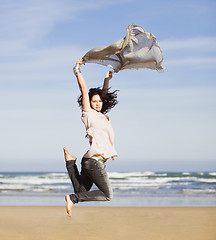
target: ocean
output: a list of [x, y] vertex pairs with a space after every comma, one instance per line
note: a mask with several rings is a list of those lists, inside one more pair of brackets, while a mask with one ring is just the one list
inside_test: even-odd
[[[135, 206], [139, 207], [162, 206], [216, 206], [216, 172], [108, 172], [114, 194], [113, 200], [109, 202], [89, 202], [79, 203], [80, 206]], [[0, 206], [7, 206], [13, 205], [18, 206], [65, 206], [64, 197], [67, 194], [73, 193], [72, 185], [66, 172], [0, 172]]]

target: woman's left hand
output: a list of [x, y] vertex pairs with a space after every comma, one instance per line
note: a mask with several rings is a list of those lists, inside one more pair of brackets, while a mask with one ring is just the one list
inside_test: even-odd
[[105, 79], [110, 80], [112, 77], [113, 71], [111, 69], [107, 74], [106, 72]]

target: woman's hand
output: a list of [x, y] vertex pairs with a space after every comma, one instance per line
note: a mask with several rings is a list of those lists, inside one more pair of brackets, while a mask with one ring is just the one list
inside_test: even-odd
[[107, 73], [106, 73], [103, 86], [103, 90], [106, 92], [108, 92], [109, 86], [109, 81], [112, 77], [113, 71], [111, 70]]
[[81, 72], [80, 68], [83, 63], [85, 66], [85, 63], [83, 59], [81, 57], [76, 63], [75, 67], [73, 69], [74, 73], [77, 78], [78, 74], [81, 74]]
[[76, 63], [75, 67], [76, 67], [80, 68], [83, 63], [85, 66], [85, 63], [83, 59], [84, 58], [80, 58]]
[[111, 69], [107, 74], [106, 72], [105, 78], [106, 80], [110, 80], [112, 77], [113, 71]]

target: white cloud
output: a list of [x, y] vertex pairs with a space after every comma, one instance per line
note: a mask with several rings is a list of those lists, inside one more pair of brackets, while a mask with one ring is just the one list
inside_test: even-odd
[[1, 37], [0, 42], [1, 49], [0, 58], [1, 80], [11, 80], [16, 78], [24, 80], [29, 79], [35, 80], [39, 76], [43, 78], [49, 77], [52, 78], [58, 75], [64, 74], [66, 68], [71, 70], [73, 62], [81, 56], [88, 50], [76, 43], [69, 45], [61, 45], [45, 48], [47, 49], [40, 48], [36, 43], [39, 39], [40, 41], [52, 31], [56, 23], [63, 21], [72, 20], [78, 16], [82, 12], [103, 8], [109, 5], [114, 5], [129, 1], [128, 0], [106, 1], [100, 0], [102, 1], [86, 0], [87, 1], [69, 0], [60, 1], [52, 0], [41, 0], [35, 1], [27, 0], [15, 1], [1, 3], [0, 14], [0, 33]]
[[68, 46], [64, 45], [64, 46], [55, 47], [37, 50], [31, 49], [22, 53], [22, 55], [18, 56], [11, 57], [9, 62], [5, 57], [4, 61], [0, 62], [0, 67], [1, 75], [0, 82], [4, 82], [10, 85], [9, 81], [13, 81], [20, 84], [20, 86], [26, 82], [42, 82], [42, 87], [44, 79], [50, 83], [56, 80], [60, 81], [64, 81], [66, 79], [71, 79], [73, 75], [72, 69], [77, 59], [84, 54], [85, 50], [81, 46], [77, 45], [72, 45]]
[[204, 67], [215, 68], [216, 64], [216, 57], [202, 57], [204, 58], [199, 57], [193, 58], [195, 57], [190, 57], [179, 58], [175, 58], [168, 60], [166, 60], [166, 67], [168, 68], [173, 65], [184, 66], [195, 66], [200, 67], [200, 66]]
[[37, 50], [29, 49], [29, 51], [25, 51], [19, 58], [12, 59], [9, 63], [6, 61], [0, 64], [1, 70], [2, 68], [2, 73], [7, 72], [10, 76], [9, 71], [11, 70], [15, 71], [20, 70], [24, 70], [22, 71], [28, 72], [41, 69], [40, 70], [42, 73], [46, 68], [49, 72], [51, 67], [53, 71], [55, 71], [57, 67], [59, 69], [69, 64], [82, 54], [84, 49], [80, 46], [71, 45], [69, 46], [62, 46], [56, 47]]
[[199, 38], [177, 39], [170, 39], [164, 40], [159, 43], [165, 57], [164, 63], [169, 70], [170, 66], [176, 65], [180, 67], [183, 66], [196, 66], [206, 68], [215, 68], [216, 62], [216, 55], [215, 57], [216, 49], [216, 37], [199, 37]]
[[[65, 71], [66, 63], [71, 64], [86, 51], [85, 47], [72, 44], [67, 46], [58, 46], [50, 48], [36, 50], [35, 45], [38, 40], [41, 40], [49, 34], [57, 23], [64, 21], [72, 20], [78, 17], [81, 12], [99, 9], [111, 5], [121, 4], [130, 0], [104, 1], [94, 0], [90, 1], [66, 0], [62, 1], [50, 0], [43, 0], [33, 1], [27, 0], [15, 1], [6, 2], [1, 4], [0, 15], [0, 29], [1, 39], [0, 41], [2, 62], [0, 66], [2, 79], [13, 79], [17, 76], [21, 79], [29, 78], [31, 69], [32, 79], [40, 74], [40, 75], [53, 77], [53, 73], [60, 75]], [[202, 65], [214, 67], [215, 63], [215, 57], [203, 56], [194, 57], [192, 51], [201, 52], [206, 54], [211, 53], [216, 51], [216, 37], [197, 37], [199, 38], [181, 39], [169, 39], [158, 42], [166, 56], [165, 61], [166, 68], [172, 65]], [[183, 59], [178, 54], [182, 50], [186, 50], [186, 55]], [[174, 52], [175, 56], [170, 57], [169, 52]], [[52, 74], [50, 71], [52, 69]]]
[[1, 3], [0, 18], [0, 34], [2, 40], [8, 40], [17, 39], [15, 40], [25, 39], [31, 41], [39, 39], [50, 32], [55, 24], [58, 22], [69, 20], [76, 18], [79, 13], [96, 9], [100, 9], [109, 5], [114, 5], [122, 3], [128, 1], [126, 0], [107, 1], [103, 0], [98, 1], [92, 0], [79, 1], [77, 0], [65, 0], [61, 1], [53, 0], [39, 0], [35, 1], [29, 0], [22, 0], [18, 1], [18, 2], [14, 0], [9, 2]]
[[163, 40], [159, 42], [161, 47], [163, 51], [171, 51], [182, 50], [193, 51], [195, 50], [199, 52], [215, 52], [216, 50], [216, 37], [196, 37], [198, 38], [180, 39], [171, 39]]

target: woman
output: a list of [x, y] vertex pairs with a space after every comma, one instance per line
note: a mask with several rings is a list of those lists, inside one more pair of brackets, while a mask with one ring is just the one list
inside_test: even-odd
[[[112, 92], [109, 92], [109, 81], [112, 77], [112, 71], [108, 72], [105, 77], [103, 88], [93, 88], [88, 91], [88, 89], [80, 70], [81, 65], [85, 64], [82, 58], [77, 61], [75, 68], [74, 69], [74, 73], [77, 78], [78, 84], [82, 95], [79, 97], [78, 102], [82, 109], [82, 120], [86, 128], [87, 137], [89, 138], [90, 148], [83, 157], [81, 162], [82, 168], [80, 175], [76, 165], [76, 157], [70, 154], [66, 148], [63, 148], [66, 162], [66, 167], [74, 188], [74, 194], [66, 195], [65, 199], [67, 204], [66, 209], [69, 216], [71, 216], [71, 212], [73, 205], [79, 202], [90, 201], [110, 201], [113, 196], [112, 190], [108, 176], [105, 170], [105, 162], [110, 158], [115, 159], [117, 156], [113, 143], [114, 137], [114, 133], [110, 123], [110, 120], [106, 113], [117, 104], [117, 96], [116, 91]], [[98, 188], [98, 190], [89, 191], [94, 183]]]

